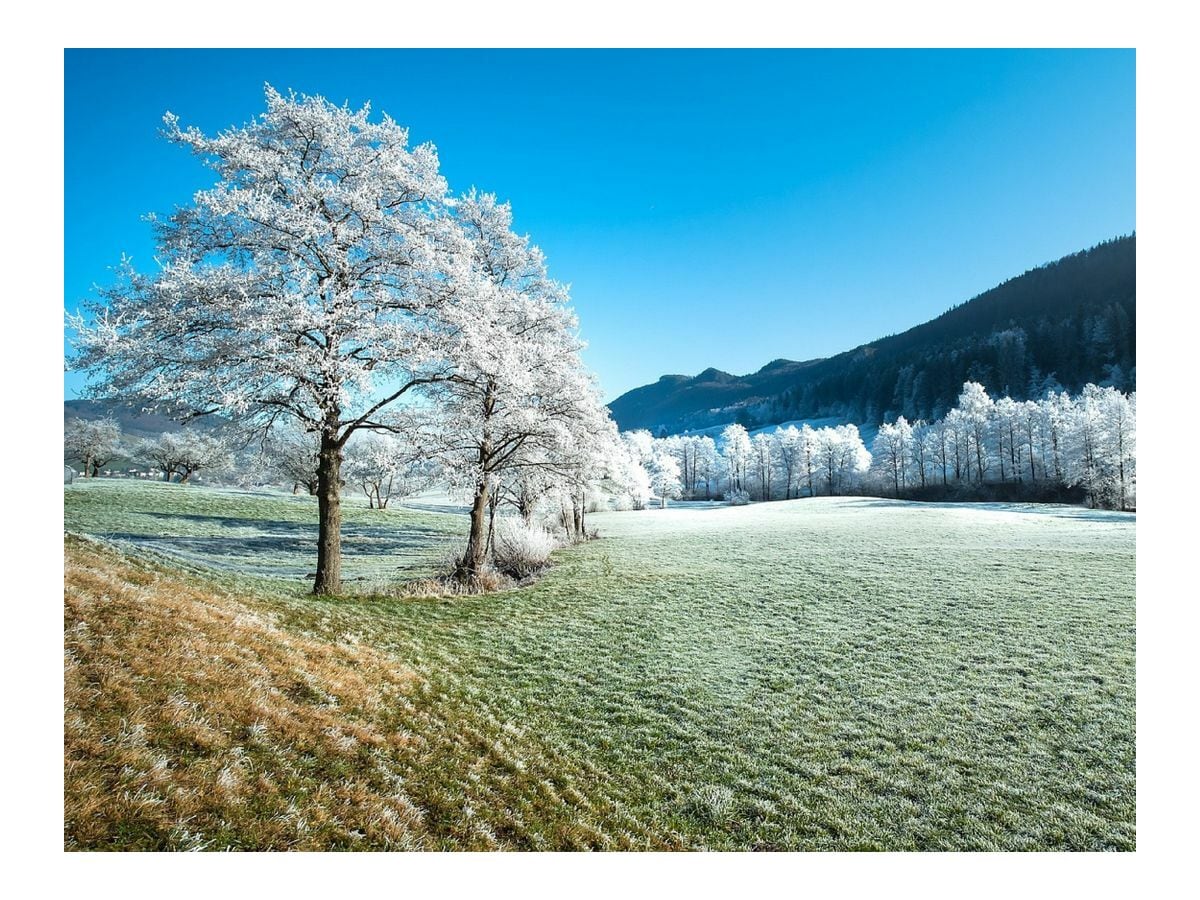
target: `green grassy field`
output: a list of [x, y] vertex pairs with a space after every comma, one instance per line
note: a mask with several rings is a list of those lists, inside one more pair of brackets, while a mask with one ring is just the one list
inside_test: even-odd
[[[314, 570], [317, 529], [316, 498], [273, 491], [248, 491], [122, 479], [80, 479], [65, 489], [66, 529], [96, 536], [151, 554], [227, 576], [255, 576], [285, 591]], [[343, 499], [344, 577], [349, 587], [427, 574], [446, 552], [449, 542], [466, 534], [457, 516], [418, 509], [367, 509], [365, 498], [353, 494]]]
[[[555, 567], [534, 586], [488, 596], [447, 600], [309, 599], [303, 579], [315, 513], [310, 499], [100, 480], [65, 490], [67, 531], [110, 536], [135, 559], [68, 541], [68, 847], [299, 847], [850, 849], [1133, 849], [1135, 844], [1134, 517], [1058, 507], [926, 506], [860, 498], [804, 500], [744, 507], [594, 515], [604, 539], [557, 553]], [[347, 515], [363, 549], [349, 554], [346, 574], [368, 581], [426, 573], [464, 521], [444, 513], [360, 510]], [[256, 629], [248, 638], [221, 637], [222, 702], [191, 663], [198, 651], [183, 647], [170, 673], [127, 656], [170, 636], [168, 623], [125, 644], [97, 640], [109, 596], [130, 609], [103, 627], [132, 629], [137, 610], [168, 596], [184, 598], [172, 616]], [[255, 789], [201, 803], [199, 787], [233, 769], [256, 773]], [[207, 743], [154, 711], [175, 696], [205, 719]], [[372, 682], [392, 686], [369, 702], [344, 686], [352, 672], [379, 672]], [[240, 673], [264, 683], [259, 700], [240, 713], [235, 689]], [[187, 565], [185, 575], [135, 561], [146, 548]], [[275, 696], [298, 731], [279, 724], [261, 737]], [[300, 666], [309, 688], [288, 691], [288, 671]], [[132, 743], [105, 741], [105, 731], [138, 729]], [[88, 703], [74, 699], [73, 686], [97, 690]], [[274, 660], [268, 648], [281, 641], [292, 655]], [[337, 793], [349, 777], [362, 795]], [[218, 634], [200, 623], [188, 634]]]

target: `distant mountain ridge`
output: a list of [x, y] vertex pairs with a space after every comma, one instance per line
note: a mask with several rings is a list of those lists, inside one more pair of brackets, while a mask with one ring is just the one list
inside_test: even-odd
[[[91, 420], [102, 419], [110, 416], [118, 422], [124, 436], [136, 439], [153, 439], [166, 432], [176, 432], [184, 427], [179, 420], [159, 412], [144, 411], [141, 407], [119, 401], [78, 399], [64, 401], [64, 422], [73, 419]], [[202, 417], [186, 427], [202, 430], [210, 429], [221, 423], [209, 417]]]
[[1112, 384], [1123, 390], [1135, 389], [1136, 240], [1134, 235], [1118, 238], [1025, 272], [953, 308], [931, 321], [828, 358], [798, 362], [779, 358], [750, 375], [738, 376], [711, 368], [695, 376], [670, 375], [621, 395], [608, 406], [621, 430], [644, 428], [669, 434], [734, 421], [753, 427], [787, 420], [834, 416], [869, 425], [904, 415], [911, 419], [940, 417], [952, 406], [964, 380], [979, 380], [991, 392], [1022, 399], [1040, 395], [1053, 386], [1078, 391], [1087, 381]]

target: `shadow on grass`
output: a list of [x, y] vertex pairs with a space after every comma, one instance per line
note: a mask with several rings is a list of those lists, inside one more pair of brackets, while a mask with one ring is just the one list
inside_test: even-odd
[[[167, 521], [192, 522], [215, 528], [244, 530], [249, 529], [274, 535], [290, 535], [299, 532], [316, 538], [317, 526], [316, 522], [298, 522], [283, 520], [267, 520], [258, 518], [185, 513], [147, 512], [142, 515]], [[352, 536], [388, 538], [400, 534], [421, 534], [446, 535], [445, 530], [420, 522], [405, 522], [388, 525], [375, 525], [343, 520], [342, 527], [343, 537]]]
[[1104, 510], [1064, 505], [1028, 502], [926, 501], [880, 498], [861, 498], [845, 497], [859, 508], [916, 508], [958, 510], [977, 510], [1041, 515], [1079, 521], [1132, 522], [1136, 520], [1136, 513], [1113, 510]]
[[[155, 514], [162, 518], [202, 519], [221, 528], [236, 529], [238, 533], [194, 535], [150, 534], [127, 532], [110, 532], [96, 535], [107, 540], [128, 545], [219, 571], [235, 571], [242, 574], [303, 578], [312, 572], [316, 557], [318, 530], [315, 525], [240, 519], [216, 516], [174, 516]], [[377, 560], [384, 567], [404, 568], [422, 557], [433, 558], [452, 536], [443, 531], [420, 525], [398, 527], [366, 526], [349, 523], [342, 527], [342, 553], [345, 560]]]

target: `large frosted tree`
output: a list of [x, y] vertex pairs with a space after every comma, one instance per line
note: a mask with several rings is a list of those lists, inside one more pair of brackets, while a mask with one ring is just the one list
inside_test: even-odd
[[465, 244], [447, 284], [456, 299], [442, 312], [445, 324], [444, 365], [440, 380], [422, 389], [430, 404], [418, 414], [425, 422], [424, 443], [452, 480], [472, 498], [467, 544], [455, 574], [467, 583], [477, 578], [486, 564], [486, 526], [489, 498], [507, 474], [534, 467], [557, 474], [571, 484], [572, 497], [578, 497], [586, 467], [589, 435], [599, 432], [606, 420], [594, 384], [581, 363], [576, 319], [568, 307], [566, 290], [548, 276], [543, 255], [528, 239], [513, 233], [511, 208], [490, 195], [472, 193], [456, 201], [455, 210]]
[[265, 112], [250, 123], [209, 136], [166, 115], [166, 138], [196, 155], [215, 172], [216, 182], [169, 217], [155, 220], [158, 268], [150, 273], [126, 269], [123, 278], [73, 323], [77, 335], [74, 365], [97, 373], [92, 394], [184, 405], [195, 415], [222, 414], [256, 430], [288, 421], [317, 436], [319, 530], [315, 593], [336, 593], [341, 586], [340, 490], [343, 447], [356, 430], [384, 424], [389, 410], [414, 387], [438, 378], [439, 310], [450, 300], [445, 273], [447, 247], [459, 238], [445, 207], [446, 189], [432, 145], [408, 146], [408, 131], [387, 117], [372, 122], [369, 110], [336, 106], [319, 97], [285, 96], [267, 87]]

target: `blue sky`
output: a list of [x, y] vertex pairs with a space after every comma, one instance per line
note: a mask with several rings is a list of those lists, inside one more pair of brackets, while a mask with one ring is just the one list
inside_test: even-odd
[[[779, 357], [806, 359], [828, 355], [909, 327], [1033, 266], [1135, 229], [1135, 59], [1133, 51], [126, 51], [67, 51], [65, 59], [65, 306], [72, 310], [127, 252], [140, 267], [152, 266], [153, 244], [143, 214], [169, 211], [211, 181], [211, 173], [157, 136], [163, 111], [210, 131], [249, 120], [263, 108], [263, 83], [386, 111], [410, 129], [414, 142], [433, 141], [453, 191], [476, 186], [512, 201], [517, 225], [546, 251], [554, 277], [569, 283], [589, 348], [585, 355], [609, 399], [667, 373], [694, 374], [711, 365], [740, 375]], [[77, 397], [83, 376], [67, 373], [64, 395]]]

